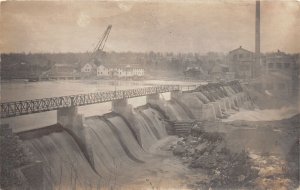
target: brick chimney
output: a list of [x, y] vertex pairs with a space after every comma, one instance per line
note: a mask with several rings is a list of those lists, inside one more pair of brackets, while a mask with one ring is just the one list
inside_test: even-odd
[[252, 68], [252, 77], [254, 77], [258, 74], [256, 72], [258, 67], [260, 64], [260, 1], [258, 1], [260, 0], [256, 1], [256, 11], [255, 28], [255, 64]]

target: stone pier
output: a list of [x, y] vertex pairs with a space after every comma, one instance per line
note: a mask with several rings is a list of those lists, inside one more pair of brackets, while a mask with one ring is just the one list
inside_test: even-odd
[[211, 104], [213, 105], [216, 116], [216, 117], [220, 118], [224, 117], [223, 116], [221, 108], [219, 100], [218, 102], [212, 102]]
[[171, 100], [174, 99], [180, 99], [181, 95], [182, 95], [182, 91], [176, 90], [177, 91], [172, 91], [170, 94]]
[[92, 148], [90, 143], [87, 129], [85, 127], [84, 122], [85, 118], [82, 114], [78, 114], [78, 108], [74, 106], [70, 106], [72, 107], [58, 109], [57, 112], [57, 123], [61, 125], [76, 141], [80, 148], [81, 149], [93, 168], [94, 168], [94, 162]]
[[160, 95], [158, 92], [157, 94], [153, 94], [149, 95], [146, 96], [146, 103], [151, 104], [155, 104], [155, 105], [159, 103], [160, 99]]
[[118, 113], [121, 114], [125, 112], [126, 111], [128, 111], [128, 99], [124, 98], [125, 99], [113, 100], [112, 103], [112, 112]]

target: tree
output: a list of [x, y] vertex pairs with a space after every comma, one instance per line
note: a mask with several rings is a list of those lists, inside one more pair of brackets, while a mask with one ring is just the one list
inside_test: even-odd
[[0, 187], [4, 189], [14, 186], [19, 185], [20, 183], [16, 177], [14, 171], [16, 169], [24, 165], [29, 162], [28, 161], [27, 156], [26, 156], [17, 136], [13, 134], [11, 130], [6, 126], [1, 126], [0, 129], [0, 162], [1, 166], [0, 175]]

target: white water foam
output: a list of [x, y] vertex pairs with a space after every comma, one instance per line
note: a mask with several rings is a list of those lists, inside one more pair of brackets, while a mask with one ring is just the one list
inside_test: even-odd
[[238, 120], [253, 121], [270, 121], [286, 119], [291, 117], [299, 113], [299, 109], [298, 109], [294, 107], [283, 107], [279, 109], [268, 109], [262, 110], [258, 109], [252, 110], [244, 110], [242, 109], [238, 112], [232, 115], [229, 118], [222, 120], [226, 122]]

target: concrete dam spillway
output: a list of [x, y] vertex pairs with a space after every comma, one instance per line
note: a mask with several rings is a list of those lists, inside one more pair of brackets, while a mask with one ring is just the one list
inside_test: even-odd
[[211, 84], [200, 86], [194, 90], [187, 92], [177, 91], [171, 94], [171, 100], [162, 100], [158, 94], [147, 97], [147, 104], [136, 108], [124, 102], [110, 113], [103, 115], [87, 117], [79, 117], [79, 121], [80, 125], [65, 127], [59, 124], [42, 128], [18, 133], [20, 138], [26, 146], [34, 159], [43, 162], [42, 189], [84, 189], [88, 187], [91, 189], [108, 188], [111, 183], [125, 184], [136, 175], [141, 176], [147, 176], [147, 170], [137, 172], [137, 170], [143, 170], [143, 165], [154, 160], [157, 155], [161, 156], [159, 152], [153, 153], [152, 148], [158, 141], [161, 141], [176, 133], [172, 124], [175, 122], [191, 122], [195, 120], [211, 120], [220, 119], [242, 107], [251, 109], [253, 105], [251, 98], [244, 92], [242, 86], [237, 82], [230, 82], [222, 84]]

